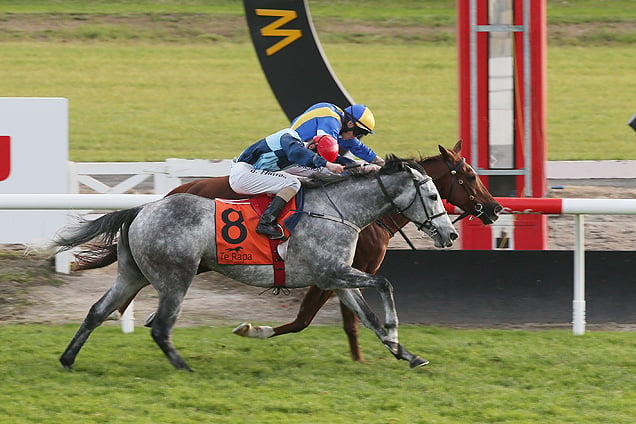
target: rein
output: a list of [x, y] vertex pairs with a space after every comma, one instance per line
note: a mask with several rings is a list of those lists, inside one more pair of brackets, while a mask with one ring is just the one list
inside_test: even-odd
[[449, 201], [452, 194], [455, 181], [461, 187], [462, 187], [469, 199], [474, 202], [474, 206], [472, 211], [465, 211], [460, 214], [456, 219], [452, 221], [453, 224], [471, 215], [478, 217], [484, 213], [484, 208], [483, 204], [476, 202], [474, 194], [470, 193], [468, 189], [464, 184], [463, 179], [457, 177], [458, 169], [465, 164], [465, 158], [463, 158], [454, 168], [449, 160], [445, 161], [448, 168], [451, 174], [450, 189], [447, 198]]
[[[451, 175], [450, 189], [446, 199], [450, 200], [454, 188], [455, 182], [462, 187], [469, 199], [474, 202], [474, 207], [472, 211], [464, 211], [456, 218], [451, 222], [454, 224], [463, 219], [472, 215], [478, 217], [484, 213], [483, 203], [475, 202], [475, 196], [468, 191], [463, 179], [457, 177], [458, 171], [466, 162], [465, 158], [463, 158], [457, 165], [453, 166], [449, 160], [444, 161]], [[403, 231], [392, 218], [390, 218], [394, 227], [392, 228], [380, 219], [376, 220], [376, 223], [388, 233], [390, 237], [394, 236], [396, 232], [399, 232], [400, 234], [413, 251], [417, 249]], [[386, 197], [387, 193], [380, 181], [380, 185]], [[410, 207], [413, 202], [411, 202]]]
[[[426, 175], [426, 179], [418, 183], [418, 181], [413, 177], [412, 179], [416, 192], [414, 197], [405, 209], [401, 209], [398, 207], [390, 196], [386, 188], [381, 179], [379, 174], [377, 174], [376, 179], [386, 199], [390, 202], [391, 206], [395, 209], [396, 213], [402, 215], [415, 224], [418, 230], [427, 229], [431, 231], [434, 236], [438, 232], [432, 221], [436, 218], [447, 213], [444, 211], [432, 216], [429, 213], [424, 202], [420, 189], [421, 185], [431, 180], [430, 176]], [[413, 205], [418, 197], [420, 201], [427, 218], [424, 222], [420, 223], [407, 217], [404, 213], [407, 210]]]
[[345, 219], [343, 215], [338, 208], [334, 201], [330, 197], [328, 192], [325, 187], [325, 185], [321, 180], [321, 187], [330, 203], [337, 213], [338, 213], [339, 217], [313, 212], [301, 210], [295, 210], [295, 212], [300, 212], [305, 214], [311, 217], [330, 220], [336, 222], [346, 225], [353, 229], [358, 233], [363, 230], [358, 226], [352, 222]]
[[[431, 215], [425, 204], [420, 188], [420, 186], [432, 180], [431, 177], [425, 174], [425, 179], [419, 182], [412, 175], [412, 179], [415, 189], [415, 195], [409, 204], [403, 209], [397, 206], [389, 194], [384, 184], [381, 179], [380, 174], [376, 174], [376, 179], [384, 196], [395, 210], [397, 214], [402, 215], [408, 220], [414, 223], [418, 230], [426, 229], [430, 231], [432, 235], [437, 234], [437, 229], [432, 221], [437, 218], [446, 214], [446, 211]], [[362, 230], [359, 226], [345, 219], [341, 212], [331, 198], [323, 183], [321, 181], [321, 187], [330, 203], [334, 209], [338, 213], [339, 217], [325, 214], [302, 210], [292, 210], [295, 212], [302, 213], [311, 217], [330, 220], [336, 222], [346, 225], [358, 232]], [[418, 222], [407, 217], [404, 212], [413, 206], [413, 205], [418, 198], [427, 217], [424, 222]], [[417, 250], [415, 247], [395, 221], [391, 218], [392, 223], [405, 240], [412, 250]], [[375, 222], [388, 232], [391, 237], [395, 232], [390, 229], [385, 223], [378, 219]], [[455, 175], [456, 169], [450, 172]], [[473, 200], [475, 196], [470, 196]], [[461, 185], [463, 181], [459, 180]], [[470, 215], [469, 212], [466, 216]]]
[[396, 231], [399, 232], [402, 237], [412, 250], [417, 250], [417, 249], [410, 240], [399, 225], [395, 221], [392, 216], [388, 216], [395, 229], [395, 231], [391, 228], [383, 221], [379, 219], [374, 222], [378, 225], [388, 233], [390, 238], [394, 236]]
[[303, 211], [295, 210], [297, 212], [303, 213], [311, 217], [329, 220], [335, 222], [343, 224], [353, 229], [357, 232], [363, 231], [360, 227], [353, 223], [343, 218], [314, 212]]

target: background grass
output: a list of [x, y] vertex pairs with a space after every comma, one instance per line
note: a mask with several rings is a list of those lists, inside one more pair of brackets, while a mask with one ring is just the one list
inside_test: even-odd
[[[289, 124], [268, 87], [248, 37], [240, 1], [63, 1], [28, 1], [0, 1], [0, 53], [4, 59], [0, 89], [3, 96], [66, 97], [70, 99], [70, 159], [76, 161], [162, 161], [169, 157], [221, 159], [234, 157], [248, 144]], [[378, 123], [378, 132], [366, 142], [382, 155], [391, 152], [406, 156], [435, 154], [437, 144], [452, 145], [457, 135], [456, 53], [454, 43], [454, 1], [341, 1], [336, 8], [327, 0], [310, 0], [309, 4], [326, 54], [337, 76], [355, 100], [372, 106]], [[636, 40], [636, 13], [627, 1], [605, 1], [602, 6], [592, 1], [549, 1], [550, 43], [548, 54], [548, 159], [636, 159], [636, 138], [626, 122], [636, 109], [633, 47]]]
[[401, 339], [407, 348], [432, 360], [430, 366], [412, 371], [404, 361], [396, 361], [367, 330], [363, 330], [361, 342], [369, 364], [352, 363], [347, 356], [347, 346], [340, 327], [313, 327], [300, 334], [268, 340], [243, 339], [230, 334], [230, 328], [177, 328], [173, 339], [196, 373], [175, 372], [151, 339], [146, 328], [138, 328], [134, 334], [123, 335], [115, 324], [97, 329], [77, 358], [75, 372], [67, 372], [56, 362], [77, 326], [14, 325], [0, 326], [0, 374], [4, 377], [0, 394], [0, 423], [126, 422], [145, 423], [355, 423], [541, 423], [632, 423], [636, 391], [633, 370], [636, 365], [636, 334], [595, 332], [576, 338], [568, 331], [457, 330], [417, 326], [401, 326]]
[[[234, 0], [96, 0], [65, 0], [61, 1], [39, 0], [0, 0], [0, 11], [15, 13], [190, 13], [242, 15], [243, 10], [242, 2]], [[392, 0], [388, 2], [384, 0], [340, 0], [336, 3], [332, 0], [308, 0], [313, 17], [341, 17], [361, 19], [409, 18], [427, 23], [453, 23], [455, 19], [455, 0]], [[550, 23], [620, 22], [633, 20], [636, 13], [631, 6], [631, 0], [551, 0], [547, 3]]]

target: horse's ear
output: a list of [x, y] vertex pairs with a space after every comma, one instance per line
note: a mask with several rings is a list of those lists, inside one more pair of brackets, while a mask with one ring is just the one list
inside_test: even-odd
[[449, 158], [451, 155], [448, 149], [447, 149], [441, 145], [438, 145], [438, 147], [443, 159], [445, 160], [449, 160]]
[[462, 150], [462, 146], [463, 140], [459, 139], [453, 148], [453, 151], [458, 154], [460, 154], [461, 150]]

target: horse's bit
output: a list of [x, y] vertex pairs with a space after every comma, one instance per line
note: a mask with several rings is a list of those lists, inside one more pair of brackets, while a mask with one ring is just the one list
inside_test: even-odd
[[475, 200], [475, 195], [469, 191], [465, 184], [463, 179], [457, 177], [458, 169], [465, 164], [465, 158], [463, 158], [454, 168], [448, 159], [446, 163], [451, 175], [450, 189], [448, 194], [446, 198], [450, 201], [454, 186], [455, 181], [464, 190], [468, 197], [474, 204], [473, 211], [465, 211], [460, 214], [454, 221], [453, 219], [453, 224], [471, 215], [478, 217], [484, 213], [484, 205], [480, 203]]
[[[396, 205], [386, 189], [386, 188], [382, 182], [379, 173], [375, 176], [385, 197], [396, 211], [397, 214], [400, 214], [415, 224], [418, 230], [426, 229], [430, 231], [433, 236], [437, 234], [437, 228], [432, 221], [437, 218], [446, 214], [445, 210], [435, 215], [431, 215], [426, 207], [422, 194], [420, 190], [420, 186], [432, 180], [430, 176], [425, 175], [425, 179], [418, 181], [411, 172], [411, 168], [407, 166], [408, 169], [411, 174], [413, 183], [416, 190], [416, 194], [407, 207], [401, 209]], [[418, 222], [408, 217], [403, 213], [413, 205], [418, 197], [427, 218], [424, 222]]]

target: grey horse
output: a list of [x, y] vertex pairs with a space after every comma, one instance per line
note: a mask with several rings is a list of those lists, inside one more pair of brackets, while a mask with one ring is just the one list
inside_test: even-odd
[[[316, 286], [324, 290], [333, 290], [344, 304], [349, 307], [397, 359], [407, 360], [412, 368], [427, 365], [428, 361], [407, 351], [398, 341], [398, 321], [391, 284], [386, 278], [365, 273], [351, 267], [359, 231], [380, 217], [389, 213], [401, 213], [432, 238], [438, 247], [450, 247], [458, 236], [445, 210], [435, 185], [419, 164], [388, 155], [386, 165], [381, 170], [361, 175], [339, 178], [337, 184], [315, 183], [305, 189], [303, 214], [289, 239], [286, 258], [286, 288]], [[114, 310], [143, 287], [152, 284], [159, 296], [159, 304], [151, 330], [152, 337], [176, 369], [192, 370], [171, 343], [171, 334], [183, 300], [194, 276], [199, 272], [215, 271], [246, 284], [268, 288], [274, 287], [274, 267], [267, 265], [232, 265], [218, 264], [215, 240], [215, 201], [190, 194], [178, 194], [135, 208], [110, 213], [92, 221], [84, 221], [77, 226], [68, 228], [55, 238], [54, 244], [63, 250], [81, 245], [99, 237], [109, 245], [119, 232], [118, 261], [118, 275], [113, 285], [91, 308], [82, 324], [60, 358], [61, 363], [67, 370], [71, 368], [79, 351], [90, 335]], [[385, 316], [384, 327], [361, 295], [360, 288], [375, 288], [381, 296]]]

